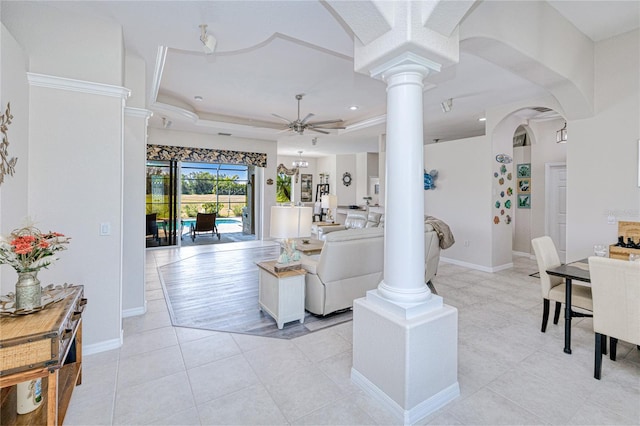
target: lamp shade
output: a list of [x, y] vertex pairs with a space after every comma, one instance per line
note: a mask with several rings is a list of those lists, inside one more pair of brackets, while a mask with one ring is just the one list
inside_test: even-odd
[[324, 194], [321, 199], [321, 204], [322, 208], [330, 209], [335, 210], [337, 207], [337, 197], [336, 195]]
[[270, 237], [285, 239], [291, 238], [308, 237], [311, 235], [312, 215], [312, 207], [288, 206], [271, 206]]

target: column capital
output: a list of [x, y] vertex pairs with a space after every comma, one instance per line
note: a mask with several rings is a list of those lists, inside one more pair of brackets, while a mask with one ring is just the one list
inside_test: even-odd
[[370, 74], [372, 78], [380, 79], [384, 81], [387, 81], [390, 76], [401, 73], [417, 73], [422, 74], [422, 80], [432, 71], [439, 72], [441, 68], [441, 64], [428, 59], [411, 52], [405, 52], [371, 69]]

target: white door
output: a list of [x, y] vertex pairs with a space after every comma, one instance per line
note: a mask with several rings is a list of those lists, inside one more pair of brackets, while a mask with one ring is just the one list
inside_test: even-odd
[[545, 222], [546, 234], [551, 237], [558, 251], [561, 262], [566, 262], [566, 200], [567, 172], [565, 163], [547, 163], [545, 166], [545, 191], [546, 207]]

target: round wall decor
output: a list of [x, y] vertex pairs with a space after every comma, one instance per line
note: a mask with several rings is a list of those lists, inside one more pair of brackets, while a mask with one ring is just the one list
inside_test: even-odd
[[345, 186], [349, 186], [351, 184], [352, 180], [351, 174], [349, 172], [345, 172], [343, 175], [342, 179], [343, 183]]

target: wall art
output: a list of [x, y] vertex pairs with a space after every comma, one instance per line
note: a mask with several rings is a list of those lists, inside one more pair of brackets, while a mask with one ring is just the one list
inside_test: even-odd
[[531, 198], [530, 194], [518, 194], [517, 199], [518, 204], [517, 207], [520, 208], [525, 208], [530, 209], [531, 207]]
[[0, 185], [4, 182], [5, 175], [13, 176], [15, 172], [15, 166], [17, 162], [17, 157], [13, 157], [9, 158], [8, 148], [9, 144], [8, 135], [8, 126], [11, 124], [13, 117], [10, 110], [10, 103], [8, 103], [5, 114], [0, 115], [0, 128], [2, 135], [2, 142], [0, 146], [0, 155], [1, 159], [0, 170]]
[[524, 163], [520, 164], [517, 164], [517, 178], [531, 177], [531, 164], [529, 163]]
[[531, 179], [529, 178], [520, 178], [522, 179], [518, 179], [518, 192], [519, 194], [524, 193], [530, 193], [531, 187]]

